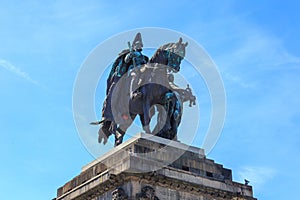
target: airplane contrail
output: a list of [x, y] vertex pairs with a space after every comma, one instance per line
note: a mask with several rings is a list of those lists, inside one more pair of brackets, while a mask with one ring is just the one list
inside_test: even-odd
[[24, 72], [20, 69], [16, 67], [9, 62], [5, 60], [1, 59], [0, 60], [0, 66], [1, 66], [9, 71], [22, 78], [36, 85], [39, 85], [37, 81], [33, 80], [26, 72]]

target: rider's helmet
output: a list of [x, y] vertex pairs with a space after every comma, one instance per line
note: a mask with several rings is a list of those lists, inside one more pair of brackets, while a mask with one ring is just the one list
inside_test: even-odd
[[132, 49], [135, 51], [141, 51], [143, 46], [142, 37], [141, 38], [141, 33], [137, 33], [132, 44]]

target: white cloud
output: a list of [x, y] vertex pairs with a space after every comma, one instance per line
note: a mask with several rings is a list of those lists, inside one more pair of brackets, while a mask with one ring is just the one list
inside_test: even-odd
[[275, 61], [277, 62], [273, 63], [276, 65], [274, 66], [279, 66], [285, 64], [292, 64], [292, 68], [294, 68], [296, 65], [299, 69], [300, 63], [300, 58], [292, 55], [287, 52], [286, 50], [282, 50], [280, 54], [279, 54], [277, 59]]
[[249, 166], [243, 168], [239, 171], [238, 172], [238, 181], [243, 182], [245, 178], [246, 179], [250, 181], [250, 185], [251, 185], [257, 190], [267, 183], [269, 180], [270, 182], [272, 178], [276, 176], [276, 172], [277, 173], [275, 169], [268, 167], [253, 167]]
[[241, 63], [251, 65], [255, 64], [260, 67], [275, 69], [282, 66], [286, 68], [285, 64], [296, 64], [300, 65], [300, 58], [294, 56], [290, 54], [282, 44], [282, 42], [277, 38], [267, 34], [260, 30], [250, 31], [249, 29], [244, 36], [244, 40], [240, 44], [234, 51], [232, 54], [235, 60], [239, 61], [241, 65]]
[[[223, 46], [224, 50], [220, 52], [221, 54], [215, 59], [219, 66], [236, 69], [241, 68], [251, 68], [252, 70], [263, 69], [286, 69], [295, 68], [295, 66], [300, 66], [300, 58], [294, 55], [289, 51], [289, 47], [284, 40], [275, 35], [271, 33], [263, 27], [244, 21], [240, 19], [234, 18], [234, 20], [230, 20], [230, 27], [228, 24], [228, 19], [225, 23], [221, 20], [216, 26], [211, 28], [213, 29], [223, 27], [226, 25], [228, 26], [227, 33], [226, 37], [218, 37], [219, 46]], [[229, 46], [228, 44], [229, 40], [231, 42]]]
[[255, 86], [255, 84], [253, 83], [247, 83], [246, 81], [242, 80], [242, 78], [238, 76], [228, 72], [225, 72], [224, 74], [224, 78], [229, 81], [233, 83], [237, 84], [243, 88], [254, 88]]
[[20, 69], [16, 67], [9, 62], [5, 60], [1, 59], [0, 60], [0, 66], [6, 69], [16, 75], [26, 80], [27, 81], [36, 85], [39, 85], [37, 81], [33, 80], [26, 72], [24, 72]]

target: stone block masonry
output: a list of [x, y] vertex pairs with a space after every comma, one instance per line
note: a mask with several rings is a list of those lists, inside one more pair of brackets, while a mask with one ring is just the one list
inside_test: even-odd
[[81, 173], [58, 189], [56, 200], [119, 200], [123, 199], [132, 200], [217, 200], [225, 199], [232, 200], [255, 200], [251, 186], [232, 181], [232, 172], [221, 165], [206, 157], [203, 149], [189, 146], [182, 143], [146, 134], [141, 133], [110, 151], [82, 168]]

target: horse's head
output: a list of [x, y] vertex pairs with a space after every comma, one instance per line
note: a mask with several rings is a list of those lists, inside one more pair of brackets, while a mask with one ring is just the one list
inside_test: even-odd
[[186, 43], [182, 43], [182, 38], [180, 38], [178, 42], [174, 43], [168, 43], [160, 47], [155, 53], [150, 60], [150, 63], [157, 63], [161, 64], [166, 65], [171, 68], [171, 71], [176, 72], [178, 72], [180, 69], [180, 65], [185, 56], [185, 49], [188, 44], [186, 41]]
[[185, 55], [185, 49], [188, 44], [188, 42], [184, 43], [182, 43], [182, 38], [180, 38], [178, 42], [173, 44], [166, 48], [168, 62], [167, 64], [174, 72], [178, 72], [180, 69], [180, 65], [182, 60], [184, 59]]

